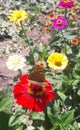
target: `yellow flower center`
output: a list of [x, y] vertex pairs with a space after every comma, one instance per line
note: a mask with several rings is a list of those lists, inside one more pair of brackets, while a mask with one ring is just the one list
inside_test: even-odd
[[70, 1], [71, 0], [62, 0], [66, 3]]
[[14, 57], [16, 58], [12, 59], [12, 64], [16, 65], [20, 63], [20, 57]]
[[20, 12], [16, 13], [17, 20], [18, 19], [22, 17]]
[[64, 57], [63, 55], [58, 53], [54, 53], [54, 55], [52, 57], [53, 62], [55, 65], [59, 67], [63, 65], [62, 64]]
[[54, 55], [53, 61], [54, 59], [54, 64], [57, 66], [61, 66], [62, 64], [63, 56], [61, 55]]
[[33, 84], [30, 82], [28, 82], [28, 93], [34, 96], [42, 96], [45, 90], [45, 85]]
[[58, 19], [60, 20], [57, 20], [57, 25], [61, 25], [62, 24], [62, 20]]
[[57, 66], [61, 66], [63, 64], [60, 62], [55, 62], [56, 67]]

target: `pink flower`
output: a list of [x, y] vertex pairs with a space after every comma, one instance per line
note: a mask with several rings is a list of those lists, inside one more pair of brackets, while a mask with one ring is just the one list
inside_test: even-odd
[[63, 7], [64, 8], [70, 8], [74, 6], [74, 4], [73, 0], [62, 0], [59, 2], [59, 6]]
[[61, 30], [65, 28], [67, 24], [67, 22], [66, 18], [59, 16], [58, 18], [54, 19], [53, 23], [52, 24], [54, 29], [56, 29]]

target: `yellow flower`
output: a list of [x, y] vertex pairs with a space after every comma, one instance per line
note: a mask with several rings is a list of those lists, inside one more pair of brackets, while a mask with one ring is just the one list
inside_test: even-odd
[[48, 66], [55, 70], [64, 70], [66, 67], [68, 63], [68, 60], [66, 56], [60, 53], [56, 52], [52, 53], [48, 58], [47, 63], [48, 61]]
[[18, 24], [20, 24], [20, 22], [21, 22], [28, 18], [28, 13], [24, 10], [15, 10], [17, 11], [13, 11], [10, 16], [10, 22]]

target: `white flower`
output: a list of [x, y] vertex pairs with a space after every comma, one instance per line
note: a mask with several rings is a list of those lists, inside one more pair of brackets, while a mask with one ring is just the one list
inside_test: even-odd
[[23, 68], [26, 64], [26, 60], [25, 57], [24, 57], [21, 55], [16, 54], [11, 56], [10, 56], [7, 61], [6, 64], [8, 68], [9, 69], [15, 71], [16, 71]]

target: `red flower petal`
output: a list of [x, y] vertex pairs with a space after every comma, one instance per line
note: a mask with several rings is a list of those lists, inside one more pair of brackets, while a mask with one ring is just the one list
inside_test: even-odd
[[26, 83], [29, 75], [27, 74], [26, 74], [22, 76], [21, 75], [20, 80], [24, 83]]
[[41, 112], [42, 110], [46, 108], [46, 102], [44, 100], [46, 99], [42, 100], [42, 98], [36, 98], [35, 103], [33, 109], [33, 111], [37, 112]]
[[[32, 87], [30, 88], [29, 84], [27, 78], [28, 80], [28, 75], [24, 75], [20, 78], [21, 82], [19, 82], [15, 85], [14, 86], [13, 92], [14, 96], [14, 99], [15, 97], [17, 103], [23, 107], [27, 109], [29, 109], [36, 112], [40, 112], [44, 110], [42, 109], [45, 109], [48, 102], [52, 100], [53, 98], [54, 100], [55, 95], [53, 91], [52, 90], [51, 85], [52, 87], [51, 83], [49, 83], [46, 79], [45, 81], [46, 85], [44, 91], [42, 89], [42, 93], [40, 95], [36, 95], [35, 91], [38, 90], [39, 93], [39, 91], [41, 92], [40, 85], [39, 86], [35, 84], [32, 84], [34, 88], [37, 87], [37, 89], [32, 89]], [[33, 90], [30, 90], [34, 92], [33, 93], [29, 93], [28, 88]], [[41, 87], [45, 87], [43, 86], [41, 86]]]

